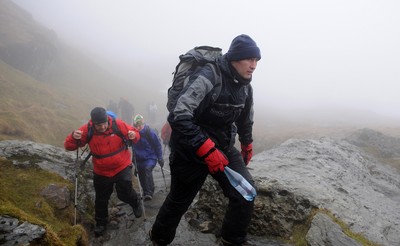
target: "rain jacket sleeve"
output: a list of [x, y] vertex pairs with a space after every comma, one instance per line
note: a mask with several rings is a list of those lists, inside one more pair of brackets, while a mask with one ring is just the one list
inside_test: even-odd
[[195, 124], [194, 116], [197, 111], [202, 111], [210, 99], [208, 96], [213, 89], [215, 82], [213, 72], [210, 67], [203, 67], [196, 75], [192, 75], [186, 87], [182, 91], [177, 101], [176, 105], [170, 113], [168, 120], [172, 128], [181, 135], [185, 136], [186, 143], [192, 150], [196, 150], [205, 142], [208, 137], [204, 134], [199, 125]]

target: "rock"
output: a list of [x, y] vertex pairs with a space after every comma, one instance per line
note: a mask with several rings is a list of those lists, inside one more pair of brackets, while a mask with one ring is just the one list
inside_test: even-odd
[[314, 217], [312, 221], [311, 226], [307, 234], [306, 239], [309, 246], [324, 246], [328, 245], [335, 246], [361, 246], [362, 244], [358, 242], [344, 234], [340, 227], [334, 222], [325, 214], [317, 213]]
[[393, 158], [400, 159], [400, 139], [395, 137], [387, 136], [381, 133], [368, 128], [364, 128], [354, 132], [344, 139], [348, 142], [359, 147], [365, 147], [375, 151], [376, 157], [387, 158]]
[[43, 227], [26, 222], [19, 224], [18, 219], [7, 216], [0, 216], [0, 240], [1, 244], [8, 245], [29, 245], [30, 243], [42, 238], [46, 231]]
[[358, 148], [344, 140], [328, 138], [318, 139], [291, 139], [275, 148], [256, 155], [250, 165], [251, 171], [255, 178], [263, 179], [270, 186], [275, 186], [277, 192], [283, 188], [287, 191], [310, 202], [314, 206], [330, 210], [335, 216], [345, 222], [353, 232], [362, 234], [370, 240], [382, 245], [396, 245], [400, 240], [400, 185], [400, 177], [398, 173], [392, 171]]
[[[384, 246], [398, 245], [400, 241], [400, 179], [399, 174], [386, 167], [356, 146], [342, 139], [320, 138], [318, 139], [291, 139], [274, 148], [255, 155], [249, 167], [258, 187], [258, 196], [255, 201], [255, 210], [249, 230], [249, 238], [257, 245], [287, 245], [281, 242], [269, 239], [276, 236], [290, 238], [295, 224], [303, 223], [314, 207], [330, 210], [333, 215], [347, 224], [353, 232], [362, 234], [370, 240]], [[216, 239], [223, 216], [222, 211], [227, 202], [216, 182], [208, 178], [196, 200], [181, 221], [176, 237], [171, 245], [216, 245]], [[148, 234], [159, 208], [167, 195], [162, 173], [157, 167], [153, 172], [156, 188], [153, 200], [145, 204], [147, 216], [139, 219], [131, 217], [132, 209], [113, 197], [114, 202], [110, 204], [110, 229], [103, 238], [90, 238], [92, 244], [115, 245], [133, 242], [137, 245], [150, 245]], [[68, 152], [60, 148], [28, 141], [8, 141], [0, 141], [0, 156], [12, 160], [15, 165], [25, 166], [34, 165], [57, 173], [74, 183], [76, 152]], [[329, 239], [321, 239], [318, 232], [327, 229], [326, 234], [339, 236], [336, 225], [326, 225], [334, 221], [328, 221], [318, 215], [314, 219], [308, 238], [311, 243]], [[84, 173], [85, 177], [79, 176], [78, 194], [86, 194], [86, 200], [93, 202], [94, 198], [92, 177]], [[380, 145], [392, 150], [396, 149], [383, 137], [373, 141], [382, 141]], [[78, 210], [83, 211], [82, 202], [78, 202]], [[165, 177], [170, 183], [170, 175], [167, 171]], [[11, 227], [15, 225], [11, 222], [7, 226]], [[89, 236], [94, 236], [89, 231]], [[168, 155], [164, 155], [167, 161]]]
[[63, 209], [69, 206], [71, 202], [70, 199], [71, 195], [67, 187], [65, 186], [58, 186], [54, 184], [50, 184], [42, 190], [40, 194], [50, 201], [51, 203], [55, 205], [57, 209]]
[[6, 157], [8, 159], [12, 160], [14, 165], [25, 166], [38, 166], [43, 169], [52, 172], [54, 172], [74, 183], [75, 179], [75, 174], [76, 152], [66, 151], [65, 149], [46, 144], [41, 144], [30, 141], [4, 140], [0, 142], [0, 156]]

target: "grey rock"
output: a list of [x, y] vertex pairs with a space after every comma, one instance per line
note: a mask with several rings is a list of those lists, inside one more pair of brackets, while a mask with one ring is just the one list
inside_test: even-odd
[[46, 231], [43, 227], [26, 222], [26, 221], [20, 224], [19, 223], [18, 219], [6, 216], [0, 216], [0, 241], [5, 243], [3, 245], [27, 245], [31, 242], [42, 238]]
[[374, 150], [377, 157], [386, 158], [393, 158], [400, 159], [400, 139], [393, 137], [384, 135], [383, 133], [372, 130], [372, 129], [365, 128], [356, 131], [351, 134], [344, 139], [348, 142], [359, 147], [364, 147], [369, 148]]
[[69, 206], [71, 202], [70, 196], [71, 196], [70, 192], [66, 186], [59, 186], [54, 184], [50, 184], [42, 190], [40, 194], [50, 201], [51, 203], [55, 204], [56, 208], [61, 209], [63, 209]]
[[357, 147], [348, 143], [347, 141], [329, 138], [303, 140], [299, 139], [291, 139], [276, 148], [263, 152], [255, 156], [250, 166], [252, 174], [257, 178], [271, 181], [275, 180], [279, 187], [284, 187], [287, 191], [309, 200], [316, 207], [329, 209], [338, 218], [345, 222], [353, 232], [361, 233], [370, 240], [382, 245], [397, 245], [400, 240], [400, 178], [399, 174], [381, 164]]
[[65, 149], [46, 144], [41, 144], [30, 141], [4, 140], [0, 142], [0, 156], [6, 157], [8, 159], [12, 160], [14, 165], [18, 165], [22, 167], [27, 166], [38, 166], [45, 170], [56, 173], [72, 182], [75, 180], [75, 175], [76, 151], [66, 151]]
[[[274, 148], [255, 155], [249, 167], [258, 187], [258, 196], [255, 203], [255, 211], [249, 233], [249, 237], [257, 245], [286, 245], [270, 239], [275, 236], [290, 237], [295, 224], [304, 222], [313, 208], [324, 208], [330, 210], [334, 216], [346, 223], [353, 232], [360, 233], [372, 241], [384, 246], [399, 245], [400, 239], [400, 178], [398, 173], [385, 166], [356, 146], [341, 139], [322, 138], [318, 139], [291, 139]], [[78, 178], [79, 197], [78, 210], [84, 212], [84, 201], [93, 202], [94, 193], [90, 171], [81, 175], [75, 176], [76, 152], [68, 152], [61, 148], [27, 141], [8, 141], [0, 141], [0, 155], [13, 161], [14, 165], [26, 166], [35, 165], [58, 174], [73, 182]], [[171, 245], [211, 245], [217, 244], [217, 240], [214, 234], [218, 232], [222, 220], [221, 211], [226, 204], [226, 200], [222, 195], [218, 195], [219, 187], [212, 179], [206, 181], [201, 192], [179, 225], [177, 236]], [[161, 171], [157, 167], [153, 173], [156, 185], [156, 191], [152, 201], [146, 204], [146, 218], [137, 219], [128, 217], [132, 212], [130, 206], [119, 206], [117, 202], [111, 202], [110, 206], [120, 207], [111, 218], [115, 226], [107, 232], [107, 237], [91, 238], [92, 245], [116, 245], [134, 241], [136, 245], [151, 245], [148, 239], [148, 232], [163, 201], [167, 195]], [[316, 240], [312, 230], [309, 234], [309, 241]], [[166, 171], [167, 184], [170, 180], [170, 175]], [[11, 228], [16, 224], [11, 222], [6, 225]], [[389, 150], [396, 148], [388, 146]], [[83, 199], [80, 194], [86, 194]]]
[[335, 246], [361, 246], [362, 244], [347, 236], [336, 223], [331, 220], [326, 214], [317, 213], [314, 217], [309, 230], [306, 237], [307, 242], [309, 246], [324, 246], [328, 245]]

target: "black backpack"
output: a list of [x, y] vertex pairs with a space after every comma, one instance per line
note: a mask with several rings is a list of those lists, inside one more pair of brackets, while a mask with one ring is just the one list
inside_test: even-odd
[[172, 85], [168, 90], [168, 95], [167, 108], [170, 113], [175, 106], [178, 99], [182, 90], [187, 84], [191, 75], [195, 73], [200, 67], [206, 66], [210, 66], [210, 67], [214, 73], [214, 77], [216, 78], [216, 83], [214, 87], [214, 93], [212, 97], [212, 101], [215, 102], [218, 97], [221, 90], [221, 86], [222, 82], [221, 73], [216, 63], [216, 59], [222, 55], [222, 50], [221, 48], [206, 46], [200, 46], [192, 49], [186, 53], [179, 56], [180, 61], [176, 66], [173, 78]]

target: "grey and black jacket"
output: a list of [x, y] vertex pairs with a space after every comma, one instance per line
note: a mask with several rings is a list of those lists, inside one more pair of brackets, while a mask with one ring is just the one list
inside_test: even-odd
[[253, 91], [249, 81], [246, 83], [242, 83], [236, 78], [234, 69], [227, 60], [225, 55], [217, 59], [217, 64], [221, 72], [222, 80], [221, 91], [215, 102], [211, 100], [216, 82], [212, 69], [207, 66], [202, 67], [198, 72], [191, 76], [187, 86], [182, 90], [175, 106], [168, 116], [168, 120], [173, 130], [171, 137], [171, 149], [187, 155], [191, 155], [205, 142], [207, 138], [211, 138], [215, 143], [217, 148], [228, 153], [235, 143], [235, 137], [238, 133], [240, 143], [246, 145], [252, 143], [253, 109]]

